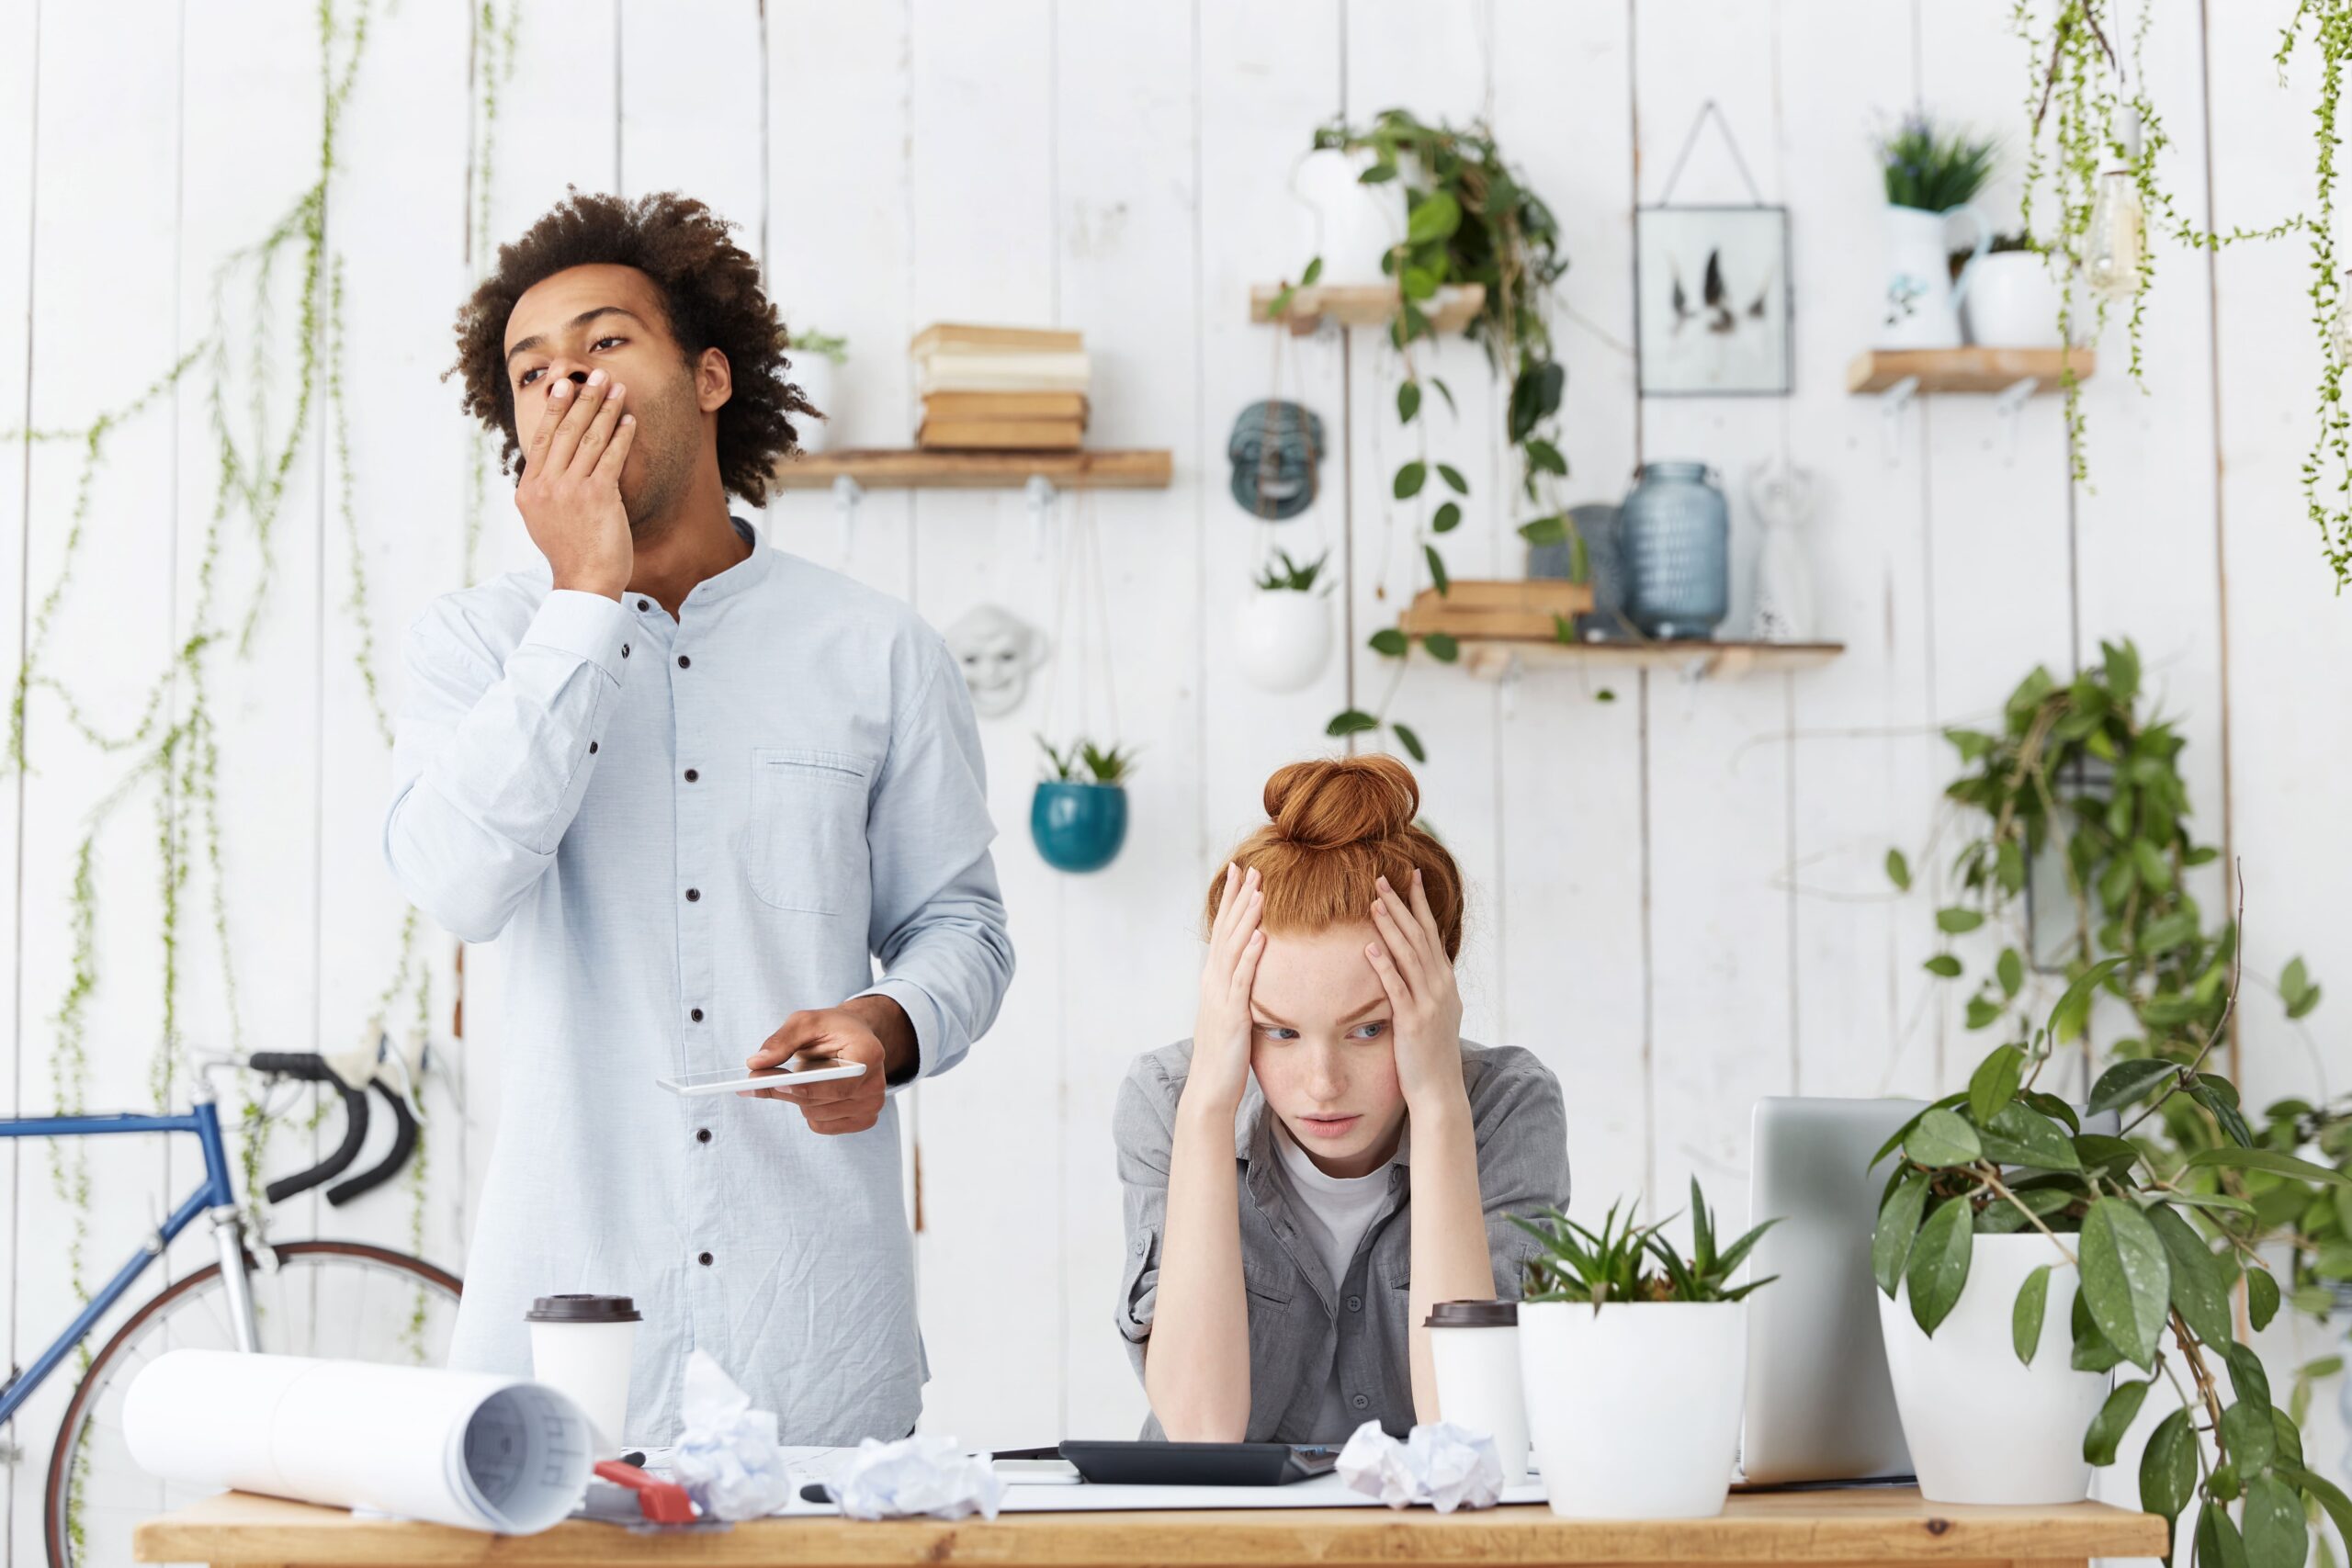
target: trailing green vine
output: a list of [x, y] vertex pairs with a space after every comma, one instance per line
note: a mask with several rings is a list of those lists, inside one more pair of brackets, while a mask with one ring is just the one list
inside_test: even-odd
[[[26, 446], [57, 442], [79, 447], [80, 461], [55, 576], [39, 602], [11, 694], [5, 765], [31, 772], [28, 710], [36, 691], [71, 733], [126, 766], [85, 818], [66, 906], [72, 950], [68, 985], [53, 1015], [52, 1094], [60, 1114], [85, 1111], [88, 1097], [87, 1003], [97, 987], [98, 839], [131, 794], [153, 787], [160, 918], [162, 1033], [147, 1068], [152, 1100], [167, 1108], [183, 1031], [182, 983], [189, 947], [186, 894], [199, 860], [209, 880], [209, 936], [218, 953], [229, 1046], [244, 1046], [230, 919], [219, 799], [220, 744], [211, 695], [216, 655], [224, 646], [246, 659], [273, 581], [273, 537], [298, 457], [321, 435], [321, 405], [341, 484], [334, 502], [351, 565], [343, 607], [357, 633], [353, 660], [379, 738], [390, 742], [353, 482], [345, 379], [344, 271], [327, 239], [328, 194], [337, 168], [337, 137], [367, 46], [371, 0], [341, 11], [335, 0], [316, 6], [323, 118], [314, 177], [259, 242], [227, 256], [212, 276], [208, 333], [127, 402], [76, 430], [24, 429], [10, 436]], [[44, 665], [57, 619], [70, 597], [113, 440], [174, 391], [199, 385], [216, 452], [214, 492], [201, 540], [187, 632], [148, 686], [128, 729], [103, 729], [85, 701]], [[88, 1168], [79, 1141], [51, 1141], [52, 1187], [74, 1217], [65, 1252], [76, 1299], [89, 1299], [84, 1269], [91, 1192]], [[294, 266], [293, 385], [282, 429], [270, 419], [274, 283], [282, 265]], [[234, 1116], [248, 1201], [258, 1204], [272, 1120], [250, 1084]], [[378, 1003], [377, 1028], [400, 995], [413, 993], [421, 1024], [430, 985], [413, 910], [401, 927], [392, 984]], [[233, 611], [223, 614], [219, 566], [232, 522], [249, 529], [256, 563]], [[252, 320], [232, 322], [232, 298], [251, 299]], [[410, 1228], [419, 1236], [424, 1209], [419, 1186]]]
[[2320, 343], [2322, 369], [2318, 393], [2318, 426], [2301, 472], [2306, 506], [2340, 592], [2352, 579], [2352, 437], [2342, 399], [2345, 367], [2352, 354], [2352, 321], [2335, 261], [2333, 234], [2338, 113], [2346, 59], [2352, 54], [2352, 0], [2301, 0], [2285, 29], [2274, 61], [2283, 80], [2289, 61], [2309, 23], [2312, 47], [2319, 53], [2320, 88], [2314, 112], [2314, 211], [2304, 228], [2310, 236], [2312, 321]]
[[[1430, 584], [1443, 596], [1452, 584], [1438, 541], [1460, 525], [1470, 485], [1459, 467], [1430, 457], [1427, 423], [1420, 419], [1427, 388], [1455, 408], [1454, 394], [1441, 377], [1422, 374], [1414, 345], [1435, 338], [1434, 303], [1448, 286], [1476, 285], [1484, 289], [1482, 304], [1462, 330], [1484, 347], [1490, 368], [1509, 384], [1507, 438], [1521, 456], [1522, 498], [1544, 513], [1517, 529], [1531, 544], [1568, 544], [1576, 579], [1586, 576], [1583, 542], [1548, 491], [1568, 473], [1555, 425], [1566, 373], [1552, 353], [1548, 290], [1568, 266], [1550, 208], [1509, 167], [1488, 129], [1425, 124], [1407, 110], [1391, 108], [1360, 131], [1337, 119], [1316, 131], [1315, 149], [1371, 152], [1362, 184], [1399, 183], [1406, 196], [1406, 232], [1382, 258], [1382, 270], [1398, 280], [1398, 310], [1389, 332], [1403, 369], [1395, 395], [1397, 418], [1415, 436], [1415, 452], [1390, 477], [1390, 500], [1421, 505], [1415, 531]], [[1374, 712], [1350, 707], [1330, 718], [1325, 733], [1341, 738], [1386, 727], [1417, 762], [1427, 759], [1417, 731], [1387, 716], [1415, 637], [1392, 626], [1374, 632], [1368, 646], [1396, 663], [1385, 695]], [[1456, 639], [1442, 632], [1419, 636], [1422, 648], [1442, 663], [1458, 659]], [[1295, 288], [1279, 292], [1268, 313], [1278, 318], [1288, 310]], [[1313, 287], [1322, 269], [1319, 256], [1305, 268], [1299, 288]], [[1447, 492], [1432, 511], [1425, 499], [1433, 476]]]

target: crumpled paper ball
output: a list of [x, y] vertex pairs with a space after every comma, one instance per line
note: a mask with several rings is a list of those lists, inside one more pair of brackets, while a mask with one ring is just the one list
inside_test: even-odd
[[927, 1516], [951, 1521], [977, 1513], [994, 1520], [1005, 1488], [987, 1456], [967, 1455], [953, 1438], [929, 1433], [891, 1441], [864, 1440], [832, 1487], [844, 1516], [865, 1519]]
[[1492, 1437], [1450, 1423], [1417, 1424], [1402, 1444], [1385, 1433], [1377, 1420], [1368, 1420], [1352, 1434], [1337, 1461], [1336, 1469], [1346, 1486], [1396, 1509], [1427, 1503], [1442, 1513], [1496, 1506], [1503, 1488], [1503, 1471]]
[[706, 1351], [691, 1351], [684, 1375], [681, 1405], [682, 1431], [672, 1460], [672, 1472], [707, 1517], [736, 1521], [764, 1517], [781, 1507], [792, 1493], [787, 1463], [777, 1440], [777, 1417], [773, 1412], [751, 1409], [750, 1399]]

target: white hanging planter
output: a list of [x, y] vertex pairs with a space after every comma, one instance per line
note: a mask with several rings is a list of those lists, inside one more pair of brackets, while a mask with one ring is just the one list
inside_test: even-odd
[[[2038, 1233], [1972, 1236], [1967, 1279], [1958, 1301], [1931, 1338], [1917, 1327], [1904, 1284], [1892, 1300], [1879, 1293], [1880, 1318], [1894, 1393], [1923, 1498], [1937, 1504], [2052, 1505], [2080, 1502], [2087, 1495], [2093, 1471], [2082, 1453], [2085, 1433], [2108, 1394], [2109, 1375], [2073, 1371], [2071, 1319], [2079, 1275], [2047, 1237]], [[2018, 1290], [2034, 1269], [2052, 1264], [2041, 1340], [2030, 1366], [2015, 1353], [2011, 1325]]]
[[1522, 1302], [1519, 1309], [1520, 1356], [1529, 1431], [1552, 1511], [1561, 1517], [1596, 1519], [1708, 1517], [1723, 1511], [1736, 1455], [1746, 1379], [1746, 1308], [1742, 1303], [1617, 1303], [1596, 1310], [1583, 1303]]
[[1241, 605], [1237, 620], [1234, 640], [1243, 675], [1256, 687], [1273, 694], [1295, 693], [1313, 683], [1328, 666], [1334, 637], [1329, 595], [1321, 592], [1283, 589], [1254, 591]]

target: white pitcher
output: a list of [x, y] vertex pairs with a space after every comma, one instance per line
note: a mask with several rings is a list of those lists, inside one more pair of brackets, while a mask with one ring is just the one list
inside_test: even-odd
[[[1894, 351], [1960, 347], [1962, 340], [1958, 311], [1977, 261], [1984, 254], [1993, 234], [1992, 223], [1973, 206], [1962, 205], [1939, 213], [1890, 204], [1885, 209], [1887, 273], [1883, 318], [1876, 346]], [[1974, 226], [1975, 237], [1970, 260], [1962, 267], [1957, 283], [1951, 280], [1946, 236], [1949, 220], [1962, 217]]]
[[1380, 265], [1385, 255], [1403, 238], [1406, 229], [1405, 197], [1400, 179], [1364, 186], [1359, 176], [1376, 161], [1371, 151], [1330, 148], [1309, 151], [1295, 165], [1291, 189], [1302, 203], [1301, 241], [1306, 255], [1321, 257], [1320, 285], [1381, 285], [1390, 280]]

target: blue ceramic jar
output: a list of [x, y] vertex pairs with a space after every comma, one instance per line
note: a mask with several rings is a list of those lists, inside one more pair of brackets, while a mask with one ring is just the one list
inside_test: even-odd
[[1728, 513], [1724, 497], [1703, 462], [1659, 461], [1643, 466], [1622, 508], [1617, 540], [1623, 575], [1626, 615], [1644, 635], [1659, 639], [1709, 639], [1729, 611]]

